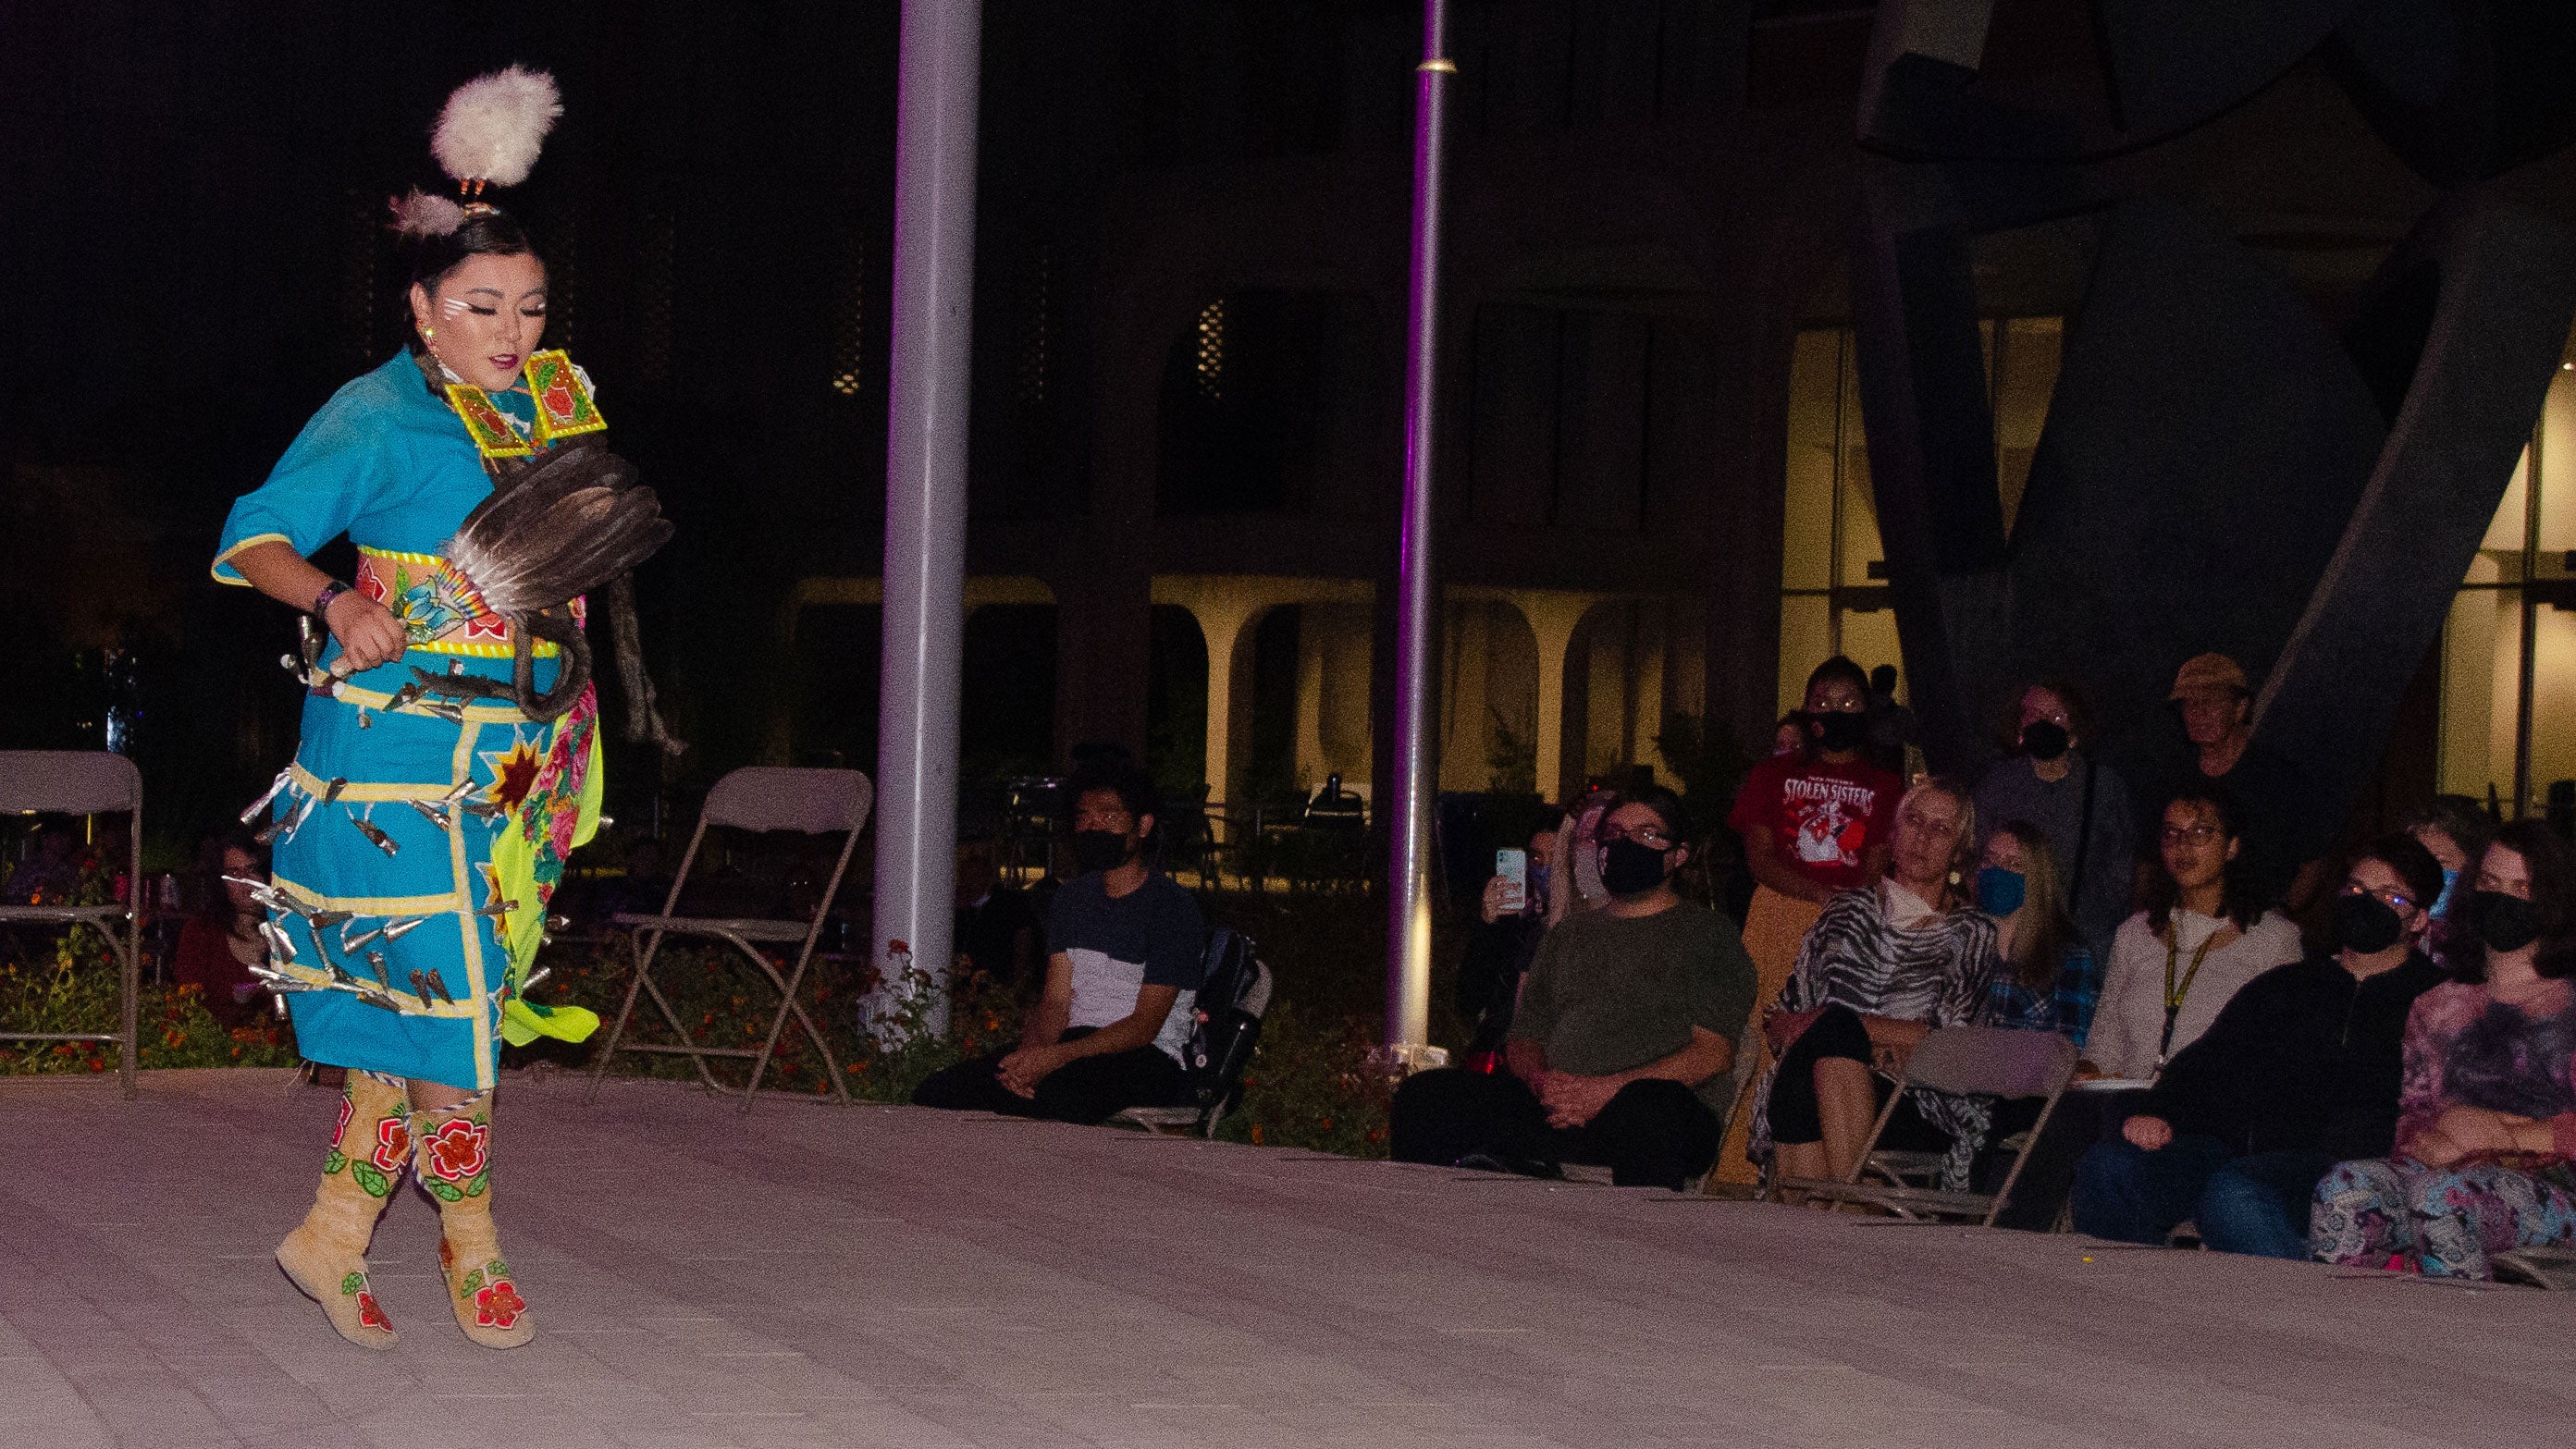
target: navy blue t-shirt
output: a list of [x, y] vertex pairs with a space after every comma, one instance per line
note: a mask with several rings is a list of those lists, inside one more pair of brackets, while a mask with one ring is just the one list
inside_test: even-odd
[[1112, 898], [1099, 872], [1077, 877], [1057, 890], [1047, 921], [1048, 951], [1067, 955], [1072, 969], [1072, 1002], [1067, 1027], [1106, 1027], [1133, 1014], [1141, 987], [1148, 985], [1173, 986], [1179, 994], [1152, 1045], [1178, 1061], [1188, 1036], [1196, 992], [1203, 979], [1206, 928], [1193, 896], [1165, 875], [1150, 872], [1138, 890]]

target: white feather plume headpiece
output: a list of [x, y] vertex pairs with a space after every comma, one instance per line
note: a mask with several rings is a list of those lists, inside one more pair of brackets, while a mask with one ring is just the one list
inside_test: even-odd
[[415, 187], [408, 194], [389, 203], [393, 214], [393, 229], [400, 234], [417, 237], [449, 235], [464, 223], [466, 213], [462, 205], [446, 197], [423, 192]]
[[538, 157], [545, 136], [562, 113], [559, 92], [550, 74], [514, 66], [469, 81], [451, 93], [432, 134], [432, 151], [442, 168], [464, 188], [469, 197], [478, 195], [485, 184], [512, 186], [525, 180]]

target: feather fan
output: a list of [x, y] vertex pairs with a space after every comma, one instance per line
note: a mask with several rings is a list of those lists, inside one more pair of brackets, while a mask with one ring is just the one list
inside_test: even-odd
[[441, 552], [494, 612], [514, 618], [564, 604], [603, 585], [649, 558], [672, 536], [674, 526], [660, 515], [655, 493], [637, 483], [634, 466], [602, 446], [576, 446], [552, 448], [476, 507]]
[[459, 182], [481, 181], [511, 187], [525, 180], [538, 157], [544, 138], [563, 111], [552, 75], [515, 66], [468, 81], [451, 94], [433, 131], [432, 150], [444, 170]]

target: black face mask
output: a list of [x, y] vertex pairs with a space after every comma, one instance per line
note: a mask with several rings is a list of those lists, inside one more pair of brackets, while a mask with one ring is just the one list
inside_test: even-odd
[[2067, 730], [2053, 721], [2042, 719], [2026, 725], [2022, 731], [2021, 740], [2024, 750], [2032, 759], [2043, 762], [2053, 761], [2065, 755], [2071, 746], [2071, 736]]
[[2334, 922], [2337, 940], [2342, 947], [2362, 955], [2375, 954], [2396, 945], [2403, 935], [2403, 924], [2395, 908], [2369, 892], [2338, 894], [2334, 909]]
[[1839, 753], [1857, 749], [1866, 741], [1868, 722], [1865, 713], [1853, 711], [1821, 711], [1807, 716], [1818, 725], [1818, 743], [1824, 751]]
[[1097, 829], [1076, 831], [1072, 838], [1073, 856], [1079, 871], [1087, 874], [1113, 869], [1126, 863], [1131, 853], [1131, 841], [1125, 833]]
[[2518, 951], [2534, 942], [2541, 932], [2537, 911], [2531, 902], [2502, 892], [2478, 891], [2470, 897], [2470, 921], [2478, 937], [2490, 950], [2505, 953]]
[[1665, 852], [1630, 839], [1613, 839], [1602, 846], [1601, 878], [1605, 889], [1615, 896], [1633, 896], [1656, 889], [1666, 880]]

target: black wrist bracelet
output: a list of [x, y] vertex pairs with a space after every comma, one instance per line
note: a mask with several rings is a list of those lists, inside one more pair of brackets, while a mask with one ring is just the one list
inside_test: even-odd
[[318, 619], [327, 619], [327, 609], [336, 598], [351, 591], [351, 586], [335, 580], [328, 582], [316, 597], [311, 609], [312, 615]]

